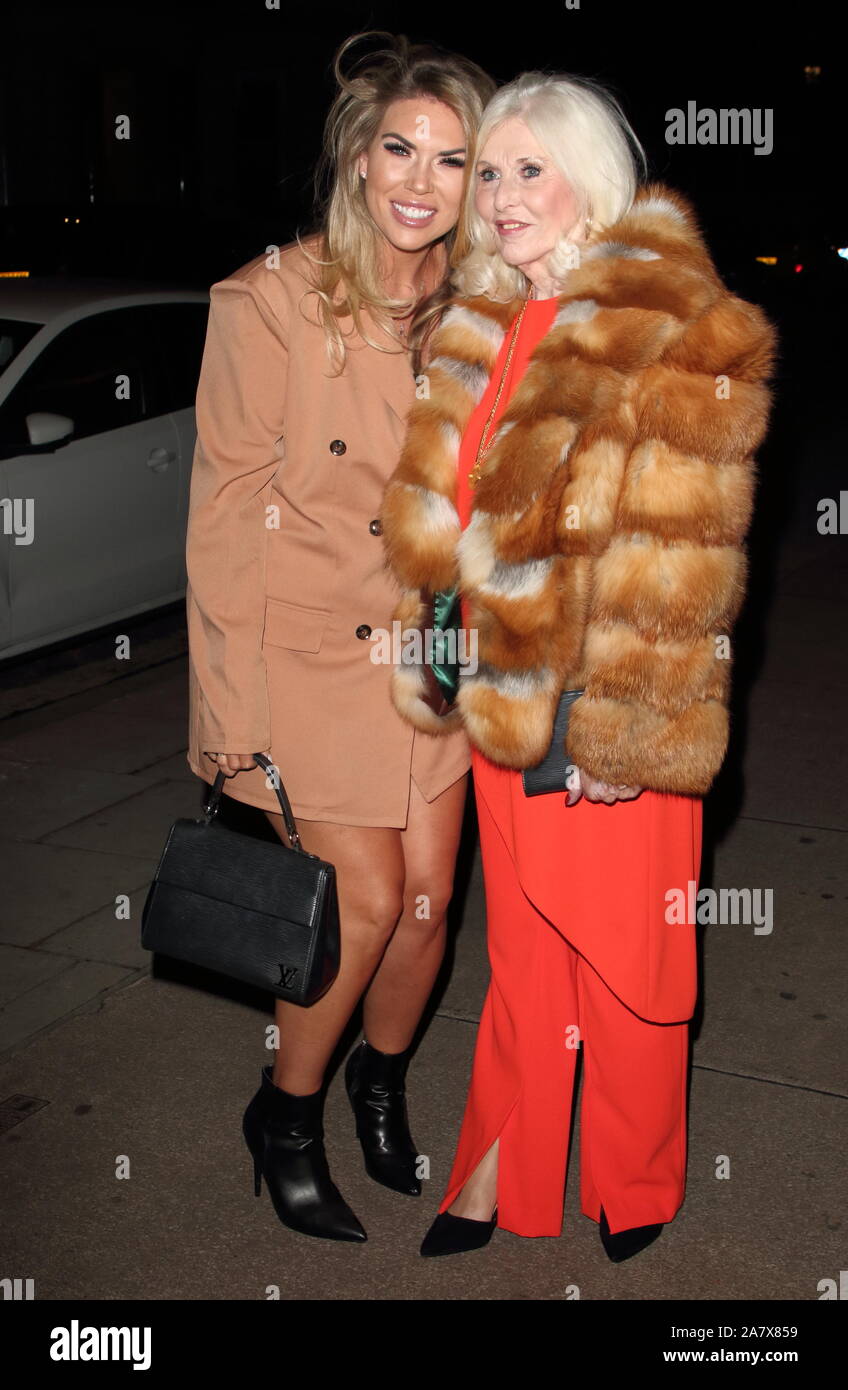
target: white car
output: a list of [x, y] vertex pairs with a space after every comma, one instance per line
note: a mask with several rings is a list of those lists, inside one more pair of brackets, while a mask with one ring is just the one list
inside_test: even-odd
[[190, 476], [195, 440], [194, 404], [208, 316], [209, 293], [191, 290], [161, 290], [125, 281], [44, 279], [0, 282], [0, 661], [176, 601], [186, 592], [185, 541]]

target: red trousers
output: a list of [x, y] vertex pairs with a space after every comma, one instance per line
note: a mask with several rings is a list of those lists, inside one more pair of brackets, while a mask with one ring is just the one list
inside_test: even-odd
[[[498, 1137], [498, 1226], [523, 1236], [557, 1236], [561, 1229], [575, 1069], [579, 1043], [583, 1052], [580, 1161], [581, 1207], [585, 1215], [598, 1222], [602, 1205], [611, 1231], [672, 1220], [682, 1202], [685, 1188], [688, 1022], [654, 1023], [639, 1017], [610, 990], [598, 973], [522, 890], [509, 841], [500, 827], [510, 824], [507, 805], [490, 807], [486, 799], [506, 795], [507, 777], [474, 779], [485, 884], [491, 978], [479, 1025], [470, 1089], [454, 1162], [440, 1212], [447, 1209]], [[583, 802], [563, 813], [566, 828], [568, 814], [618, 814], [619, 808], [592, 807]]]

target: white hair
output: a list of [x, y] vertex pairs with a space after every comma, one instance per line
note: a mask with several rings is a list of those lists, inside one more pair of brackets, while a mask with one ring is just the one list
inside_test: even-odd
[[[622, 218], [631, 207], [639, 184], [635, 151], [639, 155], [644, 177], [647, 172], [646, 154], [615, 97], [596, 80], [570, 75], [526, 72], [498, 90], [486, 106], [475, 142], [477, 155], [493, 131], [505, 121], [516, 116], [525, 122], [574, 191], [579, 209], [578, 226], [591, 219], [586, 234], [589, 241]], [[518, 268], [507, 264], [500, 255], [494, 231], [481, 219], [474, 206], [477, 180], [472, 169], [463, 210], [464, 235], [460, 233], [452, 282], [462, 296], [484, 295], [504, 302], [527, 292], [527, 279]], [[579, 245], [565, 233], [549, 258], [548, 267], [555, 282], [562, 283], [568, 270], [579, 262]]]

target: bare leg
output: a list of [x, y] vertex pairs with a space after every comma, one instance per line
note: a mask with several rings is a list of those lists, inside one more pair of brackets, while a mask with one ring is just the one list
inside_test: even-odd
[[381, 1052], [395, 1054], [407, 1049], [416, 1030], [444, 956], [446, 937], [446, 912], [453, 890], [455, 867], [468, 781], [465, 774], [429, 804], [412, 781], [407, 826], [400, 834], [404, 863], [403, 911], [365, 996], [363, 1010], [364, 1033], [370, 1045]]
[[497, 1203], [497, 1172], [499, 1139], [495, 1141], [466, 1182], [458, 1196], [448, 1209], [451, 1214], [471, 1220], [490, 1220]]
[[[298, 820], [297, 826], [304, 848], [336, 865], [342, 942], [340, 974], [325, 995], [308, 1009], [278, 999], [274, 1013], [280, 1041], [271, 1076], [275, 1085], [293, 1094], [312, 1094], [322, 1086], [327, 1063], [345, 1027], [376, 968], [403, 909], [404, 863], [400, 830]], [[279, 837], [289, 843], [281, 814], [265, 812]]]

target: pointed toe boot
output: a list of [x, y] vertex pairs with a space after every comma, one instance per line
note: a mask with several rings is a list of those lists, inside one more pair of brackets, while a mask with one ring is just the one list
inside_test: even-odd
[[255, 1195], [259, 1197], [263, 1175], [278, 1218], [284, 1225], [302, 1234], [332, 1240], [363, 1241], [367, 1239], [366, 1232], [331, 1179], [323, 1141], [323, 1091], [304, 1096], [291, 1094], [274, 1085], [271, 1065], [261, 1068], [261, 1085], [245, 1111], [242, 1128], [245, 1140], [253, 1158]]

